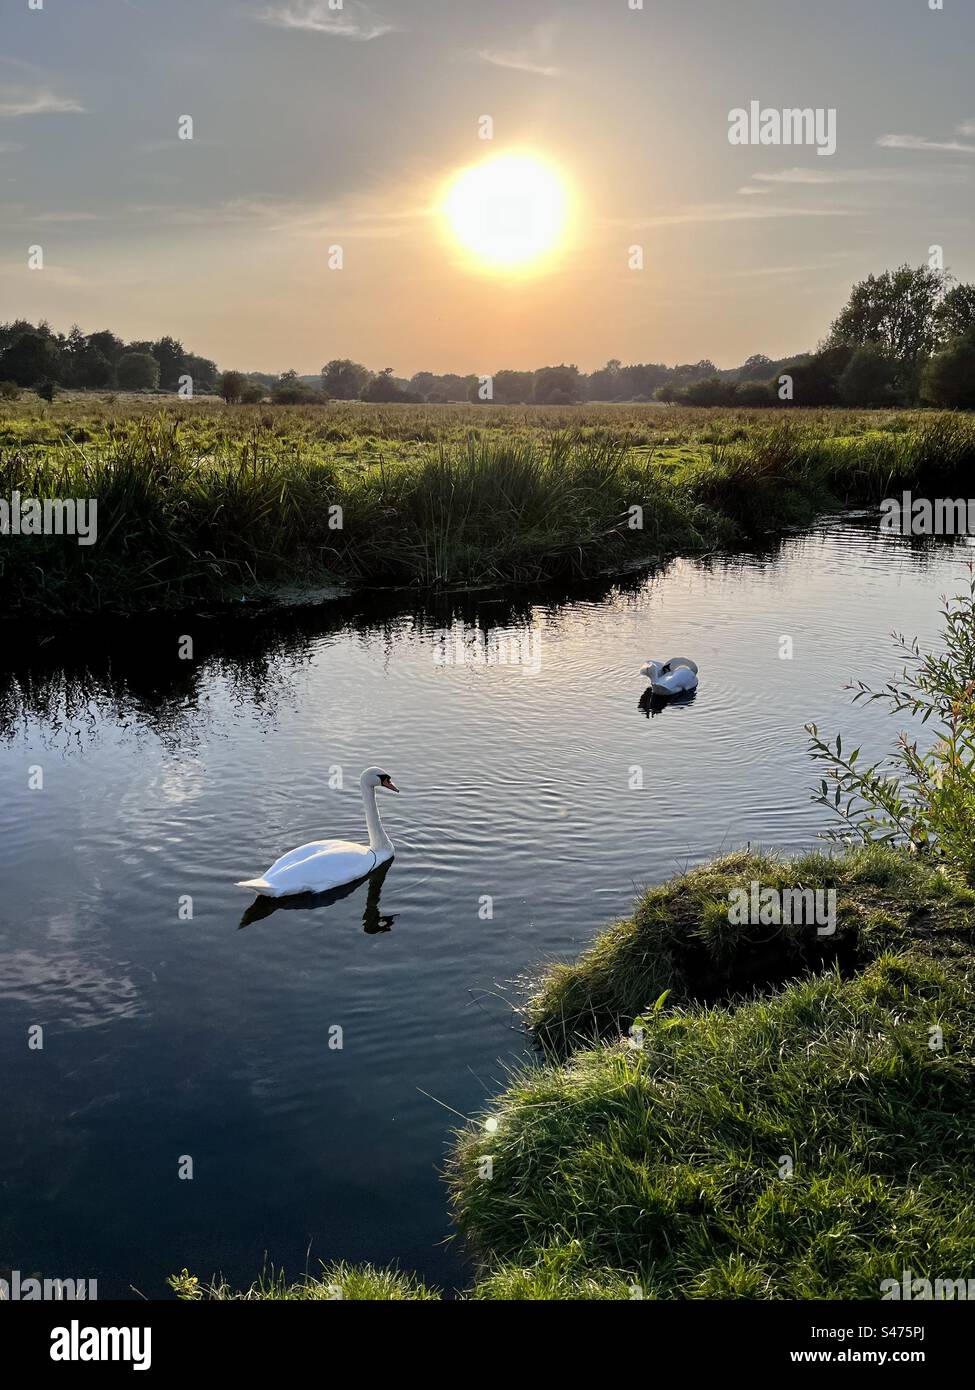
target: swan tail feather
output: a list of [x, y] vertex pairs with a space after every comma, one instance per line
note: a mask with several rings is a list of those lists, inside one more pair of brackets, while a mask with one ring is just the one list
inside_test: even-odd
[[239, 881], [235, 885], [258, 893], [269, 894], [273, 894], [273, 885], [264, 878], [260, 877], [249, 880]]

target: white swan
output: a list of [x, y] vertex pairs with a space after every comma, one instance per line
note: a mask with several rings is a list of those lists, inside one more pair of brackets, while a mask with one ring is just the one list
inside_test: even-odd
[[639, 672], [650, 680], [654, 694], [671, 695], [688, 692], [696, 689], [698, 685], [698, 667], [690, 658], [670, 658], [665, 664], [650, 660]]
[[389, 774], [376, 767], [369, 767], [361, 774], [360, 784], [369, 834], [368, 846], [342, 840], [323, 840], [308, 843], [283, 855], [260, 877], [239, 882], [235, 885], [269, 897], [280, 897], [303, 893], [320, 893], [355, 881], [369, 874], [375, 867], [393, 859], [394, 848], [382, 825], [375, 797], [377, 787], [399, 792]]

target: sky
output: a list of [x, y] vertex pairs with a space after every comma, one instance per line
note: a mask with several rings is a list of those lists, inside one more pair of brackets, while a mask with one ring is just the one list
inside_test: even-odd
[[[170, 334], [227, 369], [313, 373], [332, 357], [352, 357], [375, 369], [487, 372], [573, 361], [588, 372], [609, 360], [738, 363], [757, 351], [776, 358], [815, 347], [858, 278], [904, 262], [920, 265], [938, 245], [952, 274], [974, 280], [975, 4], [962, 0], [796, 0], [522, 0], [44, 0], [0, 0], [0, 320], [47, 318], [55, 328], [112, 329], [130, 341]], [[533, 150], [562, 175], [573, 209], [561, 246], [531, 274], [484, 273], [459, 251], [440, 212], [445, 184], [456, 171], [508, 150]], [[836, 110], [836, 153], [821, 156], [814, 145], [731, 145], [729, 113], [756, 101], [761, 107]], [[30, 247], [43, 248], [43, 269], [28, 268]], [[192, 117], [192, 140], [178, 138], [183, 116]], [[484, 115], [493, 121], [493, 140], [481, 140]]]

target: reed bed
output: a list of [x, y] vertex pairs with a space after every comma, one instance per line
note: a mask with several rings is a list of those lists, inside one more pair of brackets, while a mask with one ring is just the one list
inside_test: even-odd
[[68, 536], [5, 536], [0, 547], [0, 594], [6, 614], [47, 615], [173, 607], [272, 593], [277, 585], [337, 580], [350, 584], [409, 585], [419, 589], [483, 586], [607, 572], [635, 561], [741, 543], [758, 532], [810, 519], [826, 506], [877, 501], [891, 488], [962, 484], [975, 460], [975, 423], [952, 415], [890, 416], [868, 422], [848, 412], [678, 412], [609, 407], [531, 412], [516, 408], [438, 407], [365, 410], [361, 407], [237, 411], [209, 406], [151, 409], [145, 403], [115, 414], [86, 402], [30, 410], [10, 406], [0, 418], [0, 497], [89, 498], [98, 502], [98, 543], [81, 548]]

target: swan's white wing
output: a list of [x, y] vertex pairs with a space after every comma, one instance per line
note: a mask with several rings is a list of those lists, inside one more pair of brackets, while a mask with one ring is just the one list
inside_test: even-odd
[[377, 864], [379, 856], [367, 846], [340, 840], [330, 840], [309, 843], [283, 855], [266, 871], [261, 880], [247, 881], [247, 885], [268, 896], [284, 896], [307, 892], [317, 893], [349, 883], [369, 873]]
[[681, 657], [672, 658], [665, 664], [672, 670], [683, 667], [688, 668], [697, 676], [699, 669], [696, 663], [690, 659]]

